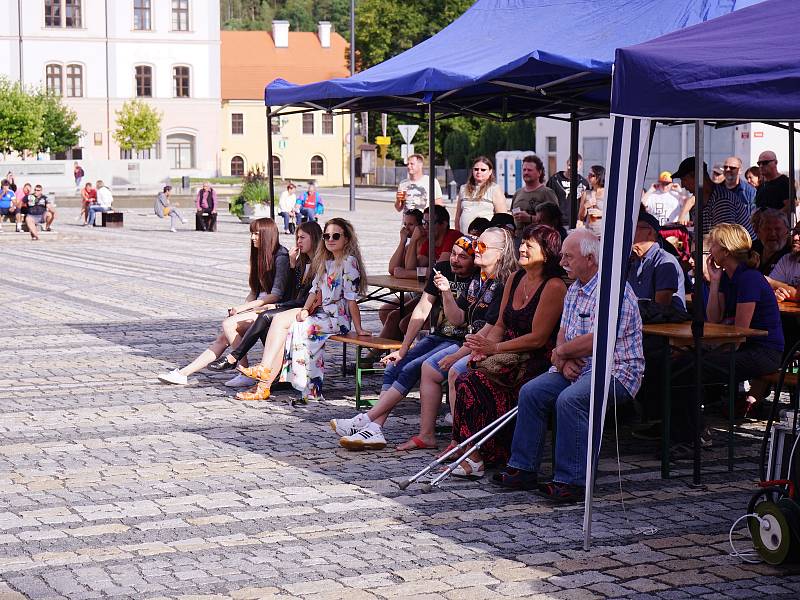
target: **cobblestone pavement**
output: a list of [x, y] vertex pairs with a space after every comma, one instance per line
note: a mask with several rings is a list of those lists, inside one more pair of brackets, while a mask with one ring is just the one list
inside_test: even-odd
[[[674, 480], [660, 480], [655, 444], [633, 443], [625, 427], [621, 427], [622, 457], [618, 466], [613, 435], [607, 436], [598, 483], [591, 552], [581, 550], [582, 507], [552, 507], [529, 493], [499, 493], [489, 482], [448, 481], [435, 493], [398, 489], [397, 483], [426, 464], [433, 452], [352, 454], [340, 448], [326, 422], [352, 413], [354, 381], [339, 374], [340, 349], [332, 343], [324, 402], [294, 410], [285, 401], [292, 393], [277, 393], [275, 402], [247, 405], [233, 401], [224, 376], [203, 373], [187, 388], [159, 385], [154, 374], [186, 363], [214, 337], [224, 309], [246, 295], [247, 228], [224, 215], [216, 235], [183, 230], [174, 235], [146, 209], [126, 211], [124, 230], [85, 229], [75, 226], [75, 210], [63, 209], [55, 231], [36, 243], [6, 227], [0, 238], [4, 259], [0, 287], [4, 318], [0, 335], [0, 598], [378, 598], [472, 599], [512, 597], [563, 598], [798, 598], [800, 575], [761, 564], [746, 564], [728, 555], [728, 528], [743, 511], [754, 485], [758, 424], [743, 432], [737, 471], [724, 471], [723, 430], [715, 431], [715, 450], [703, 453], [708, 474], [701, 488], [691, 487], [685, 462]], [[397, 217], [382, 203], [364, 203], [354, 217], [371, 271], [381, 272], [395, 244]], [[410, 400], [390, 422], [386, 432], [392, 445], [416, 431], [418, 407]], [[374, 311], [365, 321], [376, 329]]]

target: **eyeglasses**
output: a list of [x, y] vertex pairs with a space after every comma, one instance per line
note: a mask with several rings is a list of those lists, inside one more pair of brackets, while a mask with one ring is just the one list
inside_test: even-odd
[[771, 163], [772, 162], [777, 162], [777, 159], [768, 159], [770, 160], [766, 160], [756, 161], [758, 162], [756, 164], [760, 167], [765, 166]]
[[723, 166], [723, 170], [739, 170], [739, 166], [725, 165]]
[[590, 172], [587, 177], [591, 178], [592, 177], [597, 177], [597, 174], [593, 172]]
[[472, 242], [472, 246], [475, 252], [479, 254], [483, 254], [487, 249], [494, 249], [501, 250], [502, 248], [494, 246], [489, 246], [480, 240], [476, 240]]
[[490, 170], [489, 169], [485, 167], [473, 167], [473, 171], [481, 172], [485, 172]]
[[322, 236], [324, 241], [331, 241], [329, 240], [337, 241], [342, 237], [341, 233], [336, 232], [332, 234], [328, 233], [324, 233]]

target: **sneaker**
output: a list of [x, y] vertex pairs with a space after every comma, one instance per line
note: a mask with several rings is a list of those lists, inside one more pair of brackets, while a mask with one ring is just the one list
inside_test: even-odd
[[453, 424], [453, 416], [451, 412], [448, 412], [443, 418], [442, 422], [443, 426], [452, 428]]
[[182, 219], [181, 223], [185, 225], [189, 222], [186, 219]]
[[360, 413], [351, 419], [330, 419], [330, 428], [338, 435], [341, 437], [351, 436], [355, 434], [365, 427], [371, 422], [366, 413]]
[[173, 228], [170, 229], [171, 232], [176, 233], [177, 231], [177, 229], [173, 227]]
[[186, 375], [181, 374], [177, 368], [167, 373], [158, 374], [157, 378], [163, 383], [178, 385], [184, 385], [184, 386], [188, 384], [188, 379]]
[[352, 435], [340, 438], [340, 445], [349, 450], [379, 450], [385, 448], [387, 443], [384, 437], [380, 426], [375, 423], [370, 422], [369, 424], [359, 431]]
[[223, 384], [227, 387], [247, 387], [255, 385], [259, 382], [256, 380], [241, 374], [239, 374]]
[[21, 233], [23, 230], [22, 231], [22, 226], [21, 224], [17, 224], [16, 227], [16, 231], [17, 233]]

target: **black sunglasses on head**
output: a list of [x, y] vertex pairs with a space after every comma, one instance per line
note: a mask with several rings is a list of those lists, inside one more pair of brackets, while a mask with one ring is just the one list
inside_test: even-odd
[[341, 233], [336, 232], [332, 234], [328, 233], [324, 233], [322, 236], [325, 241], [330, 241], [332, 238], [332, 240], [337, 241], [342, 237]]

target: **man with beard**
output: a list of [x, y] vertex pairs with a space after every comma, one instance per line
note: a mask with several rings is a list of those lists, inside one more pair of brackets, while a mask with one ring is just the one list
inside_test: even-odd
[[789, 234], [789, 224], [785, 213], [779, 210], [769, 208], [755, 212], [753, 222], [758, 238], [753, 242], [752, 250], [758, 253], [760, 259], [757, 268], [763, 275], [768, 276], [781, 258], [791, 251], [791, 240]]

